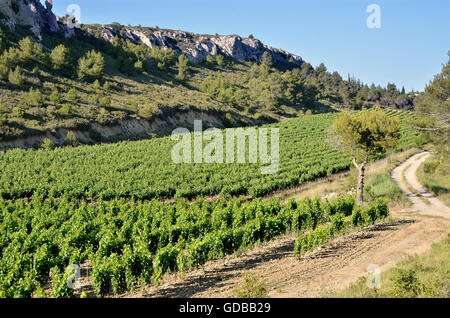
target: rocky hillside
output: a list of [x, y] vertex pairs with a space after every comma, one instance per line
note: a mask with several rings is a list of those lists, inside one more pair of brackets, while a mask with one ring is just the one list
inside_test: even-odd
[[270, 53], [276, 63], [285, 64], [292, 63], [300, 67], [303, 61], [299, 56], [263, 44], [260, 40], [252, 38], [243, 38], [238, 35], [213, 36], [181, 31], [136, 27], [126, 27], [119, 25], [83, 25], [79, 28], [72, 29], [52, 12], [53, 0], [45, 0], [45, 6], [38, 0], [0, 0], [0, 11], [3, 15], [4, 24], [14, 29], [17, 25], [30, 26], [33, 33], [40, 38], [42, 29], [52, 32], [64, 31], [66, 37], [71, 37], [83, 32], [101, 37], [111, 42], [114, 38], [120, 38], [136, 44], [144, 44], [151, 48], [157, 47], [174, 50], [178, 54], [185, 54], [191, 62], [203, 62], [208, 55], [215, 56], [219, 54], [241, 60], [261, 61], [264, 52]]
[[309, 114], [346, 109], [359, 109], [376, 105], [399, 108], [412, 108], [415, 96], [390, 84], [385, 88], [367, 85], [354, 78], [343, 79], [337, 72], [330, 73], [323, 63], [315, 68], [298, 56], [268, 46], [253, 37], [245, 38], [235, 35], [202, 35], [188, 32], [146, 27], [123, 26], [117, 23], [106, 25], [81, 25], [69, 28], [68, 17], [58, 18], [52, 11], [54, 2], [48, 0], [43, 4], [37, 0], [0, 0], [0, 149], [15, 147], [40, 147], [45, 137], [58, 145], [66, 143], [68, 132], [72, 132], [81, 143], [92, 143], [166, 135], [175, 127], [188, 127], [194, 118], [204, 118], [209, 125], [217, 128], [263, 124]]

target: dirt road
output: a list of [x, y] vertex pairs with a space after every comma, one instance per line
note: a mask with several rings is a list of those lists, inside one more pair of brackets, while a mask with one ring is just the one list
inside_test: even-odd
[[440, 216], [444, 218], [450, 219], [450, 208], [447, 206], [433, 195], [427, 192], [417, 179], [416, 172], [419, 167], [428, 157], [431, 154], [427, 152], [423, 152], [413, 156], [392, 171], [391, 175], [393, 179], [407, 196], [413, 204], [413, 207], [418, 211], [423, 214], [436, 216]]
[[[233, 297], [233, 290], [242, 280], [242, 274], [248, 270], [262, 277], [269, 289], [269, 297], [321, 297], [331, 292], [341, 290], [365, 274], [370, 264], [377, 264], [383, 271], [412, 255], [426, 253], [434, 242], [442, 240], [450, 231], [450, 222], [444, 208], [416, 182], [415, 171], [428, 154], [423, 153], [412, 157], [393, 171], [393, 177], [413, 202], [413, 209], [397, 211], [391, 211], [394, 220], [365, 229], [337, 239], [329, 245], [318, 249], [298, 260], [293, 256], [295, 236], [285, 236], [239, 256], [231, 256], [223, 260], [208, 263], [204, 268], [184, 274], [185, 277], [167, 276], [158, 287], [150, 286], [138, 290], [131, 294], [124, 295], [124, 297]], [[428, 200], [430, 204], [426, 204], [408, 189], [413, 188]]]

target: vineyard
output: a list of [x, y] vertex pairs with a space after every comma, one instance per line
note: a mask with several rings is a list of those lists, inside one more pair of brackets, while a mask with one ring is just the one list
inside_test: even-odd
[[96, 296], [119, 294], [143, 284], [156, 283], [164, 274], [198, 267], [210, 260], [221, 258], [236, 251], [293, 231], [309, 233], [297, 240], [296, 251], [298, 255], [330, 240], [337, 234], [347, 231], [350, 226], [356, 227], [373, 224], [387, 216], [387, 205], [382, 201], [364, 210], [356, 206], [352, 197], [347, 198], [341, 197], [334, 201], [305, 199], [299, 202], [293, 200], [283, 204], [278, 199], [244, 201], [240, 198], [228, 201], [221, 199], [209, 203], [202, 199], [190, 203], [181, 199], [176, 203], [162, 203], [156, 200], [136, 205], [123, 199], [101, 202], [95, 205], [73, 199], [52, 199], [45, 201], [36, 195], [29, 201], [6, 202], [0, 199], [0, 297], [16, 297], [47, 296], [45, 287], [51, 280], [50, 297], [72, 297], [74, 292], [67, 285], [71, 272], [66, 270], [68, 265], [81, 264], [88, 259], [93, 264], [92, 279]]
[[[299, 118], [269, 126], [280, 128], [280, 168], [277, 174], [262, 175], [258, 164], [173, 164], [169, 154], [175, 142], [168, 137], [142, 141], [49, 150], [12, 150], [0, 154], [0, 297], [72, 297], [74, 290], [68, 287], [67, 282], [73, 273], [67, 270], [68, 266], [84, 264], [88, 260], [92, 266], [91, 276], [95, 294], [100, 297], [113, 294], [120, 294], [146, 284], [156, 283], [167, 273], [179, 272], [202, 266], [207, 262], [246, 249], [284, 234], [295, 232], [300, 234], [295, 246], [295, 255], [300, 256], [352, 228], [374, 224], [388, 215], [387, 203], [379, 201], [365, 209], [356, 205], [353, 197], [341, 197], [331, 202], [322, 199], [282, 202], [277, 199], [263, 200], [259, 197], [278, 189], [282, 189], [348, 169], [352, 158], [328, 143], [334, 113]], [[417, 145], [417, 136], [407, 125], [403, 125], [400, 149], [404, 149]], [[413, 115], [405, 112], [389, 111], [390, 116], [400, 116], [405, 123]], [[203, 198], [221, 193], [221, 198], [211, 201]], [[254, 198], [232, 198], [240, 195], [249, 195]], [[160, 200], [173, 197], [177, 200]]]
[[[329, 129], [336, 114], [323, 114], [292, 119], [286, 122], [268, 126], [280, 128], [280, 164], [278, 173], [271, 175], [262, 175], [259, 164], [174, 164], [170, 155], [175, 142], [170, 137], [141, 141], [102, 145], [61, 148], [50, 150], [25, 150], [17, 149], [0, 153], [0, 197], [7, 199], [18, 199], [36, 194], [45, 197], [90, 198], [107, 200], [115, 198], [125, 198], [137, 200], [147, 200], [155, 198], [185, 198], [190, 199], [200, 196], [210, 196], [221, 194], [225, 197], [249, 194], [253, 197], [261, 197], [273, 191], [290, 187], [348, 169], [351, 165], [351, 158], [343, 152], [334, 148], [329, 141], [330, 137]], [[402, 129], [401, 150], [417, 145], [416, 133], [405, 124]], [[404, 121], [411, 117], [412, 113], [388, 110], [389, 115], [401, 117]]]

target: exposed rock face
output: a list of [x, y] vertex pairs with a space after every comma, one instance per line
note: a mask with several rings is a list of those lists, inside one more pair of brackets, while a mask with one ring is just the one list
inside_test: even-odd
[[[203, 62], [208, 55], [216, 56], [220, 54], [242, 60], [261, 60], [264, 52], [268, 52], [274, 57], [274, 61], [280, 63], [291, 63], [301, 65], [303, 61], [300, 57], [281, 50], [264, 45], [261, 41], [251, 38], [242, 38], [238, 35], [216, 36], [202, 35], [181, 31], [152, 29], [154, 28], [128, 27], [101, 26], [87, 26], [87, 32], [99, 35], [110, 42], [116, 37], [120, 37], [135, 43], [142, 43], [150, 47], [172, 48], [177, 54], [184, 54], [193, 62]], [[45, 8], [39, 0], [0, 0], [0, 11], [6, 18], [1, 21], [13, 29], [18, 25], [31, 26], [31, 30], [39, 37], [42, 28], [54, 33], [62, 28], [66, 37], [76, 36], [75, 30], [62, 22], [52, 12], [53, 4], [52, 0], [45, 1]]]
[[45, 8], [39, 0], [0, 0], [0, 12], [7, 18], [2, 21], [12, 29], [17, 25], [31, 26], [32, 33], [34, 33], [40, 38], [40, 31], [44, 28], [49, 31], [54, 32], [59, 31], [59, 26], [55, 15], [53, 14], [52, 9], [53, 4], [51, 0], [45, 2]]
[[131, 27], [122, 27], [121, 31], [113, 26], [94, 26], [88, 28], [88, 32], [98, 34], [106, 40], [111, 41], [116, 37], [120, 37], [136, 44], [142, 43], [150, 47], [172, 48], [178, 54], [185, 54], [192, 62], [200, 62], [205, 60], [208, 55], [214, 56], [221, 54], [242, 60], [253, 60], [260, 61], [264, 52], [268, 52], [274, 57], [274, 61], [280, 63], [287, 63], [292, 62], [297, 65], [301, 65], [303, 61], [299, 56], [265, 45], [257, 39], [249, 38], [243, 38], [237, 35], [216, 36], [202, 35], [183, 31], [161, 30], [149, 28]]

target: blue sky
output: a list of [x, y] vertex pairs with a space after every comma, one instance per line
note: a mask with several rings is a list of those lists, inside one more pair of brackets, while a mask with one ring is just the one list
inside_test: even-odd
[[[286, 50], [298, 55], [315, 66], [323, 62], [330, 71], [338, 71], [345, 79], [348, 73], [369, 84], [374, 83], [384, 86], [389, 82], [394, 82], [400, 87], [404, 85], [407, 90], [422, 90], [435, 74], [439, 73], [450, 49], [450, 0], [386, 0], [382, 1], [348, 0], [288, 0], [282, 1], [250, 0], [227, 0], [223, 1], [203, 0], [166, 0], [162, 1], [144, 0], [54, 0], [54, 12], [58, 15], [64, 15], [69, 4], [78, 4], [81, 9], [81, 23], [104, 23], [119, 22], [126, 25], [158, 26], [162, 28], [176, 29], [200, 33], [215, 34], [237, 34], [244, 36], [252, 34], [266, 44]], [[365, 9], [371, 4], [378, 4], [381, 9], [381, 29], [369, 29], [365, 23], [369, 15]]]

